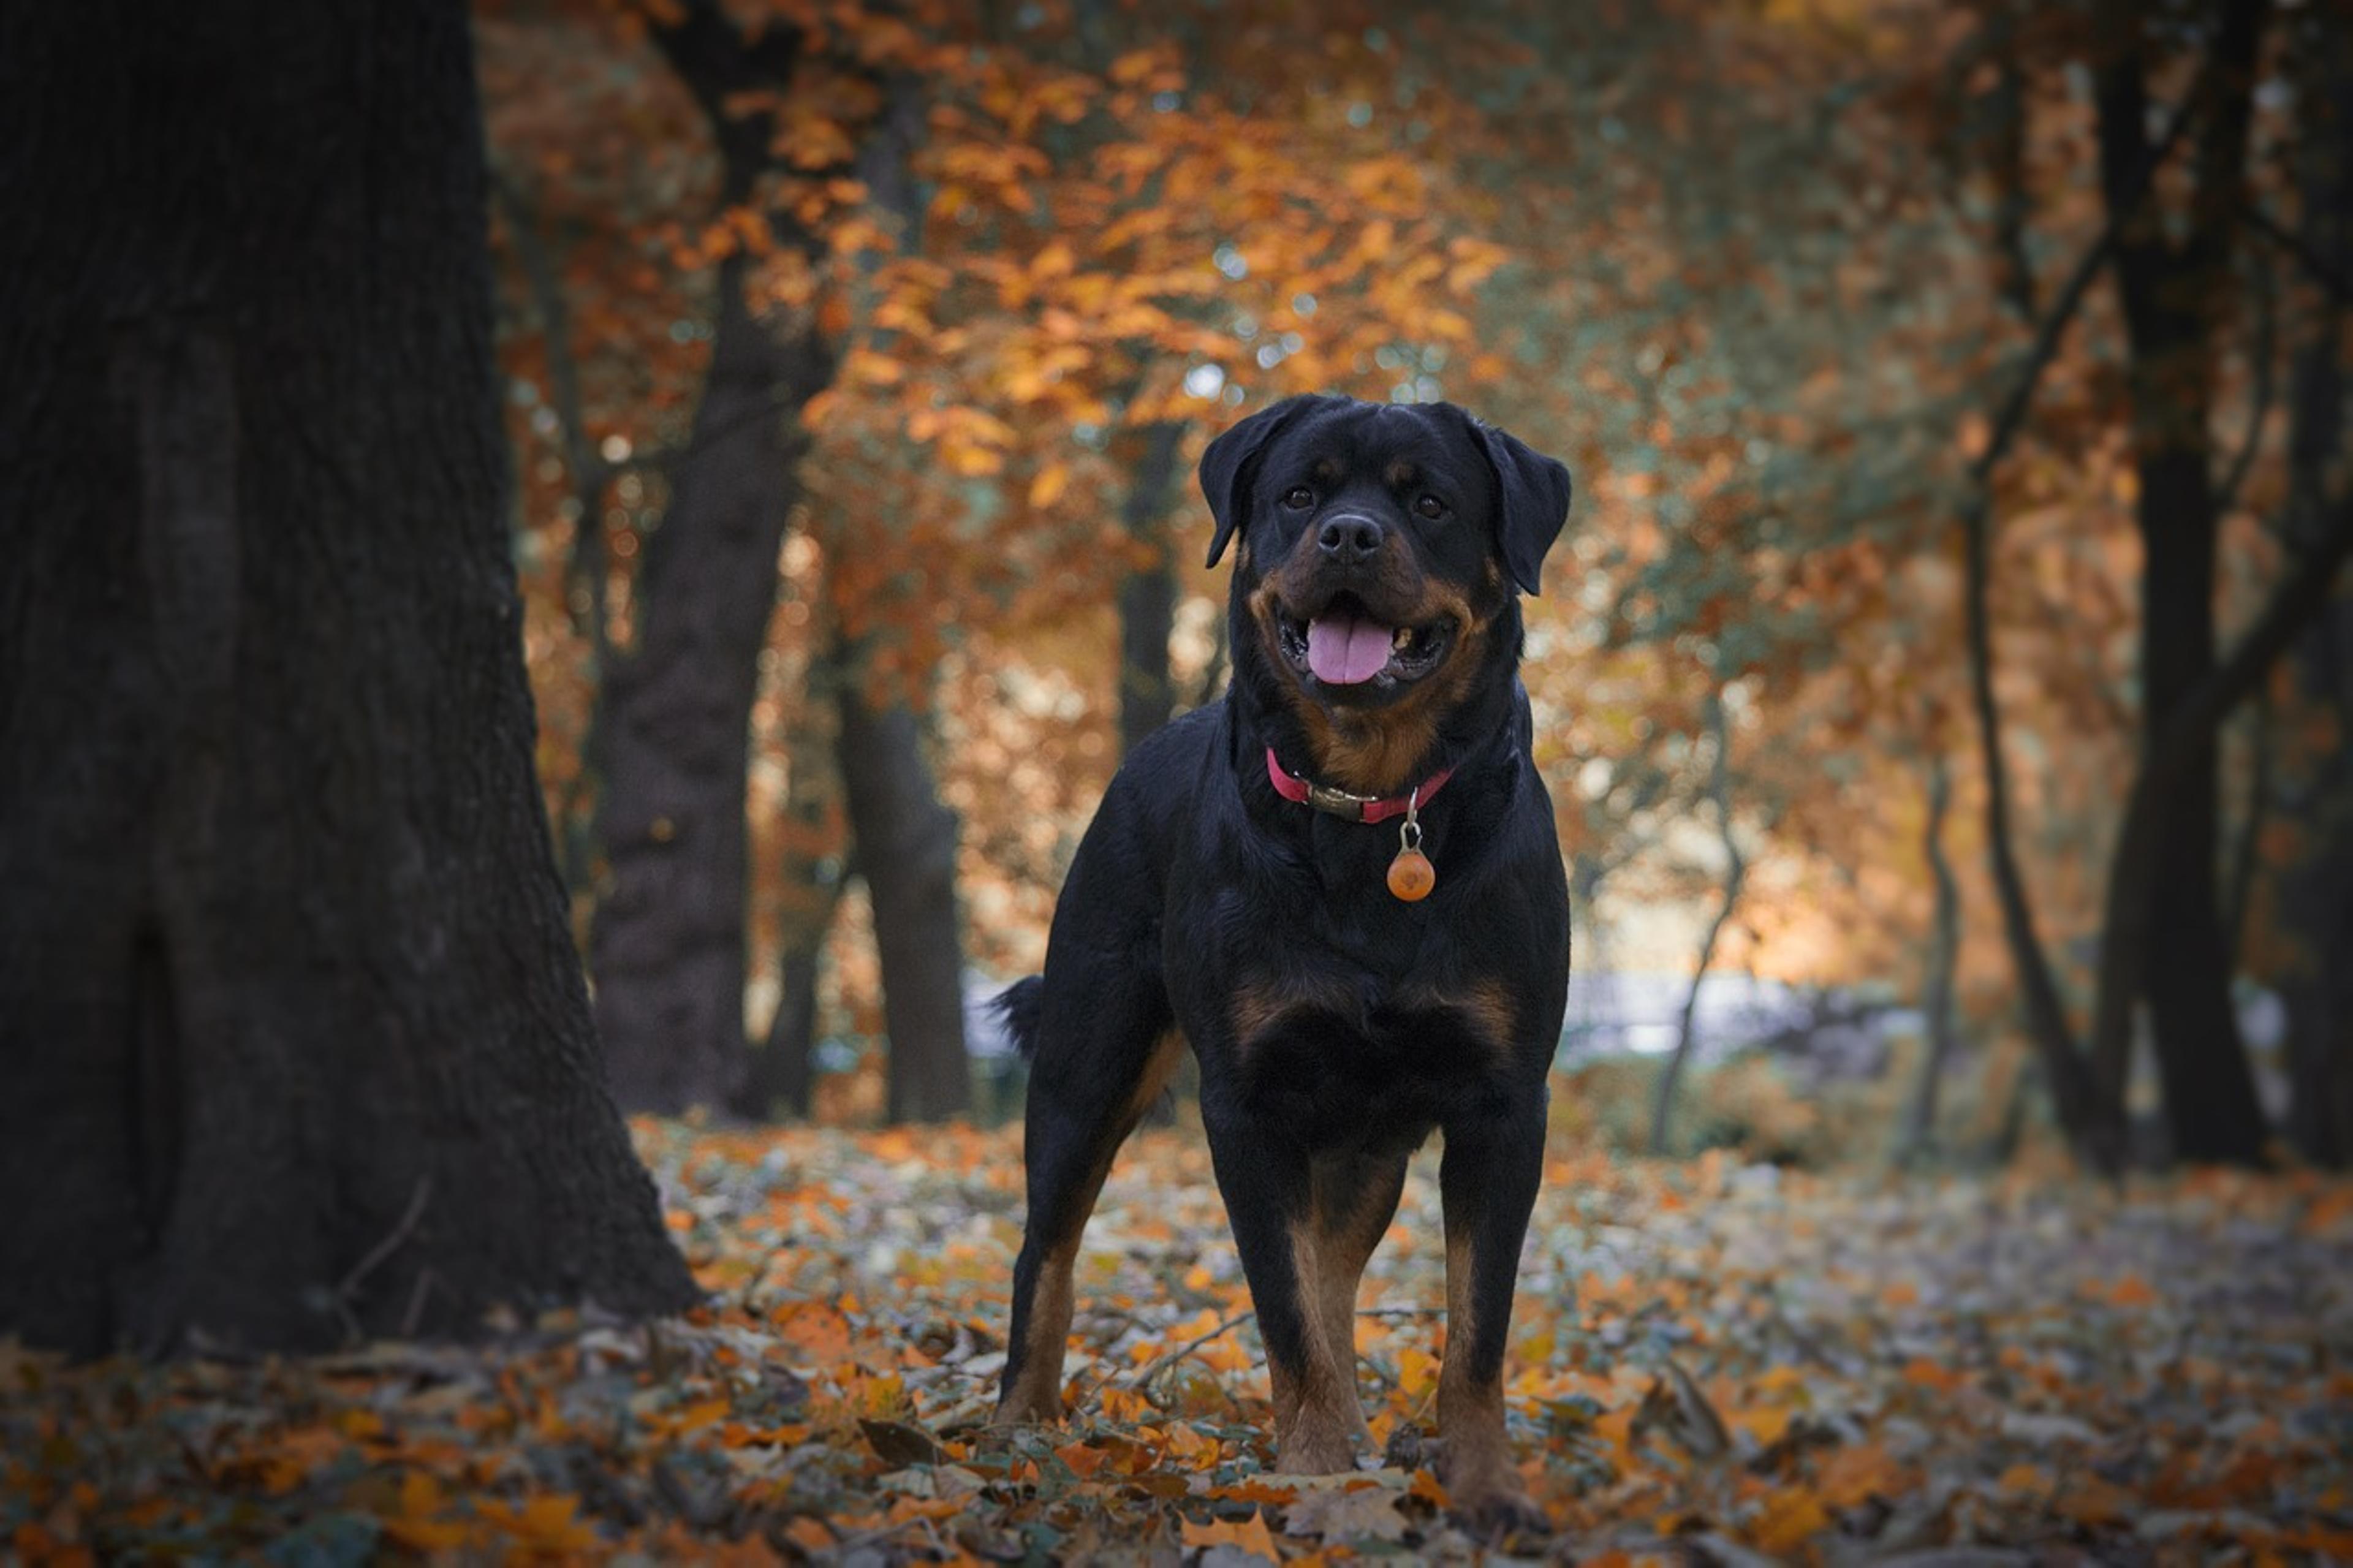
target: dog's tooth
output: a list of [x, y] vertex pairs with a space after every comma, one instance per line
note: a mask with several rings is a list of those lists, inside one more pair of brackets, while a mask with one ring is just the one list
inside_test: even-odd
[[1410, 627], [1399, 626], [1393, 635], [1393, 648], [1398, 651], [1403, 651], [1408, 648], [1413, 635]]

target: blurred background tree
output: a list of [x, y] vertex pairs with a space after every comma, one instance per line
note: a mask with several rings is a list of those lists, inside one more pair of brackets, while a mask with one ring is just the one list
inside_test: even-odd
[[[1222, 579], [1197, 567], [1207, 521], [1187, 476], [1203, 441], [1239, 414], [1299, 389], [1460, 401], [1571, 462], [1578, 511], [1531, 619], [1526, 676], [1579, 904], [1575, 1052], [1630, 1037], [1635, 996], [1658, 992], [1719, 1058], [1744, 1032], [1707, 999], [1736, 991], [1796, 999], [1746, 1033], [1802, 1066], [1863, 1029], [1883, 1144], [1998, 1148], [2045, 1115], [2082, 1158], [2265, 1159], [2281, 1133], [2308, 1160], [2353, 1158], [2353, 783], [2342, 734], [2353, 681], [2343, 439], [2353, 20], [2346, 6], [1926, 0], [1540, 5], [1008, 3], [491, 0], [476, 21], [499, 202], [503, 354], [543, 775], [617, 1089], [636, 1108], [930, 1119], [970, 1104], [967, 995], [1036, 966], [1060, 873], [1124, 748], [1222, 683]], [[1629, 1141], [1707, 1142], [1654, 1069]]]

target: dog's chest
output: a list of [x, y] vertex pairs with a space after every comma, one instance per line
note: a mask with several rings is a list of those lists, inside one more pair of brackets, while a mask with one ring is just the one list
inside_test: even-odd
[[1411, 972], [1391, 977], [1333, 957], [1303, 964], [1295, 949], [1282, 964], [1244, 965], [1207, 1032], [1222, 1037], [1221, 1058], [1230, 1081], [1255, 1108], [1316, 1142], [1415, 1141], [1458, 1106], [1490, 1094], [1512, 1065], [1514, 1031], [1511, 998], [1500, 982], [1439, 978]]

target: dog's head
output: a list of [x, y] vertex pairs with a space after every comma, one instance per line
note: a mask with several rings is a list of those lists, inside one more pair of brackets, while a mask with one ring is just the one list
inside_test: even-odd
[[1506, 699], [1521, 638], [1516, 591], [1536, 592], [1542, 560], [1565, 523], [1572, 489], [1567, 468], [1448, 404], [1386, 405], [1307, 395], [1278, 403], [1219, 437], [1205, 452], [1200, 479], [1216, 522], [1209, 564], [1239, 536], [1231, 623], [1237, 683], [1293, 716], [1318, 776], [1355, 793], [1385, 794], [1406, 786], [1436, 749], [1450, 721], [1469, 707]]

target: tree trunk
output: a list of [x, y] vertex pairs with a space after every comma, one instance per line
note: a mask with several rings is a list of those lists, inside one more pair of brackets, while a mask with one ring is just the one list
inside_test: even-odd
[[[971, 1078], [963, 1025], [963, 956], [955, 889], [958, 819], [940, 800], [910, 693], [899, 689], [879, 701], [855, 647], [843, 647], [833, 661], [840, 719], [838, 755], [857, 860], [871, 893], [888, 1037], [886, 1113], [892, 1121], [936, 1121], [969, 1114]], [[924, 132], [924, 103], [917, 81], [899, 72], [885, 81], [882, 110], [861, 149], [858, 170], [876, 207], [897, 219], [906, 248], [920, 248], [925, 200], [912, 162]]]
[[[687, 447], [670, 467], [670, 503], [646, 543], [635, 594], [637, 643], [607, 666], [595, 727], [604, 774], [598, 817], [607, 878], [591, 928], [590, 962], [616, 1093], [626, 1107], [668, 1112], [723, 1100], [744, 1069], [745, 910], [748, 872], [746, 796], [750, 717], [788, 516], [802, 496], [796, 466], [805, 444], [797, 413], [832, 377], [833, 353], [808, 321], [781, 335], [754, 315], [745, 295], [749, 260], [740, 250], [719, 266], [712, 357]], [[705, 111], [722, 154], [722, 205], [745, 205], [772, 155], [772, 110], [759, 94], [786, 87], [801, 49], [800, 34], [781, 24], [747, 36], [711, 0], [691, 0], [652, 30], [655, 40]], [[779, 219], [784, 242], [807, 245], [808, 237]]]
[[13, 490], [13, 561], [0, 578], [0, 1331], [84, 1353], [210, 1343], [315, 1348], [363, 1334], [475, 1332], [487, 1308], [591, 1300], [630, 1313], [680, 1309], [696, 1294], [605, 1087], [535, 778], [492, 372], [481, 139], [463, 7], [238, 5], [164, 12], [116, 2], [0, 11], [0, 468]]
[[736, 1113], [756, 1120], [770, 1120], [781, 1108], [791, 1116], [806, 1119], [811, 1110], [822, 955], [849, 875], [835, 815], [840, 806], [833, 689], [839, 679], [828, 659], [812, 658], [803, 711], [787, 738], [789, 784], [785, 805], [777, 940], [778, 1002], [765, 1042], [754, 1053], [732, 1101]]
[[1141, 431], [1141, 450], [1131, 468], [1131, 481], [1121, 516], [1128, 537], [1150, 554], [1150, 564], [1128, 571], [1118, 588], [1121, 630], [1120, 726], [1122, 758], [1172, 718], [1176, 700], [1168, 653], [1178, 586], [1164, 521], [1176, 498], [1174, 486], [1184, 426], [1177, 421], [1158, 421]]
[[[491, 180], [508, 242], [532, 299], [545, 352], [551, 406], [560, 421], [564, 458], [572, 486], [573, 546], [565, 576], [567, 605], [575, 628], [588, 640], [591, 677], [600, 687], [612, 657], [604, 515], [606, 497], [616, 472], [589, 440], [569, 309], [558, 262], [538, 233], [539, 215], [517, 181], [493, 168]], [[574, 908], [594, 910], [597, 855], [596, 789], [602, 768], [596, 725], [600, 712], [592, 709], [574, 777], [558, 805], [554, 825], [559, 868]]]
[[1965, 510], [1965, 612], [1967, 649], [1985, 802], [1987, 855], [2005, 939], [2020, 984], [2020, 1008], [2051, 1094], [2054, 1114], [2074, 1156], [2105, 1173], [2118, 1169], [2123, 1134], [2116, 1103], [2101, 1096], [2070, 1026], [2055, 977], [2045, 956], [2010, 836], [2008, 785], [1992, 666], [1990, 499], [1981, 488]]
[[[2214, 300], [2226, 294], [2244, 176], [2253, 69], [2265, 6], [2232, 0], [2212, 43], [2212, 87], [2195, 143], [2196, 191], [2186, 239], [2170, 241], [2159, 205], [2140, 201], [2154, 151], [2147, 140], [2143, 19], [2132, 4], [2109, 4], [2103, 32], [2115, 52], [2095, 73], [2103, 186], [2111, 216], [2119, 226], [2115, 264], [2127, 331], [2140, 534], [2144, 547], [2140, 647], [2145, 773], [2155, 764], [2157, 736], [2216, 667], [2215, 545], [2218, 531], [2209, 427], [2214, 384]], [[2232, 958], [2221, 926], [2219, 752], [2212, 732], [2189, 738], [2178, 767], [2158, 792], [2161, 807], [2148, 834], [2117, 852], [2146, 855], [2150, 896], [2139, 921], [2147, 948], [2137, 990], [2148, 1008], [2176, 1158], [2250, 1163], [2260, 1159], [2266, 1131], [2231, 999]], [[2112, 1097], [2122, 1086], [2116, 1040], [2130, 1037], [2110, 1023], [2095, 1047], [2095, 1072]], [[2105, 943], [2125, 942], [2114, 917], [2125, 912], [2112, 906]], [[2129, 995], [2102, 997], [2112, 1021]]]
[[[2340, 1168], [2353, 1163], [2353, 969], [2343, 959], [2353, 948], [2353, 759], [2342, 746], [2300, 784], [2304, 819], [2313, 837], [2301, 859], [2282, 873], [2278, 903], [2281, 926], [2294, 936], [2296, 951], [2293, 967], [2278, 983], [2287, 1016], [2287, 1053], [2291, 1089], [2287, 1131], [2303, 1158], [2316, 1164]], [[2339, 734], [2353, 732], [2353, 604], [2340, 597], [2300, 642], [2295, 660], [2300, 699], [2316, 708], [2333, 711]]]
[[1960, 937], [1959, 888], [1944, 849], [1943, 833], [1950, 800], [1950, 773], [1947, 759], [1940, 753], [1930, 760], [1928, 792], [1929, 814], [1924, 835], [1924, 849], [1935, 884], [1934, 913], [1922, 1005], [1927, 1042], [1917, 1083], [1898, 1142], [1899, 1161], [1911, 1163], [1933, 1152], [1939, 1088], [1954, 1046], [1952, 999]]
[[[2353, 1165], [2353, 967], [2342, 960], [2353, 948], [2353, 750], [2341, 743], [2296, 783], [2295, 815], [2310, 836], [2301, 858], [2280, 874], [2277, 910], [2298, 952], [2294, 967], [2279, 983], [2287, 1015], [2291, 1098], [2287, 1131], [2306, 1160], [2330, 1166]], [[2325, 16], [2297, 21], [2298, 111], [2306, 117], [2298, 172], [2303, 218], [2299, 238], [2306, 257], [2342, 278], [2353, 266], [2353, 36]], [[2293, 542], [2326, 536], [2328, 472], [2341, 448], [2346, 384], [2340, 346], [2346, 316], [2344, 301], [2333, 292], [2304, 333], [2291, 368], [2290, 487], [2286, 534]], [[2338, 736], [2353, 734], [2353, 604], [2339, 595], [2299, 639], [2292, 656], [2299, 704], [2332, 715]]]
[[1677, 1090], [1694, 1043], [1695, 1010], [1701, 988], [1725, 927], [1728, 924], [1741, 892], [1746, 867], [1733, 833], [1728, 770], [1729, 734], [1720, 690], [1709, 694], [1704, 715], [1715, 743], [1711, 794], [1718, 815], [1721, 843], [1727, 858], [1720, 906], [1706, 931], [1698, 952], [1694, 977], [1681, 1011], [1677, 1045], [1664, 1068], [1657, 1089], [1649, 1137], [1649, 1152], [1659, 1157], [1670, 1152], [1671, 1121]]
[[799, 493], [794, 468], [803, 443], [786, 413], [824, 383], [830, 357], [811, 333], [779, 342], [746, 308], [744, 258], [723, 262], [712, 359], [689, 447], [671, 470], [671, 503], [646, 542], [636, 594], [637, 645], [611, 661], [601, 697], [598, 734], [605, 771], [599, 817], [608, 878], [591, 928], [597, 1012], [617, 1097], [628, 1108], [670, 1112], [721, 1101], [744, 1064], [749, 722], [788, 514]]
[[856, 853], [871, 898], [889, 1038], [887, 1114], [892, 1121], [938, 1121], [969, 1113], [971, 1080], [963, 1025], [962, 952], [955, 890], [957, 818], [939, 799], [914, 713], [903, 701], [874, 702], [852, 661], [846, 661], [840, 694], [839, 755]]

